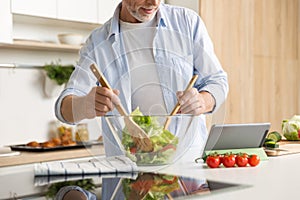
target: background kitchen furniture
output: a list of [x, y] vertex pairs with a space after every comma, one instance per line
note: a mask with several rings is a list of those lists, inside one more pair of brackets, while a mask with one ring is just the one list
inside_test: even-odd
[[[114, 11], [120, 0], [113, 0], [109, 1], [99, 0], [73, 0], [71, 4], [69, 0], [54, 0], [56, 1], [48, 0], [3, 0], [1, 4], [0, 13], [0, 25], [5, 31], [0, 34], [0, 42], [12, 43], [14, 38], [16, 38], [12, 36], [15, 35], [15, 31], [14, 27], [17, 21], [27, 22], [34, 23], [38, 23], [42, 25], [51, 19], [62, 20], [66, 21], [84, 23], [89, 24], [94, 26], [87, 31], [92, 30], [109, 19], [112, 15]], [[66, 23], [66, 27], [76, 28], [79, 26]], [[27, 18], [30, 17], [39, 17], [39, 20], [31, 20], [34, 18]], [[38, 33], [36, 37], [42, 36], [42, 33]]]
[[[101, 12], [101, 6], [97, 7], [98, 1], [99, 0], [74, 0], [71, 2], [68, 0], [57, 0], [57, 18], [59, 19], [77, 21], [93, 23], [99, 23], [98, 20], [98, 12]], [[113, 12], [114, 6], [110, 3], [111, 8], [106, 8], [111, 12]], [[112, 1], [107, 1], [110, 2]]]
[[[54, 104], [56, 97], [49, 98], [44, 95], [43, 90], [44, 77], [43, 74], [43, 69], [38, 67], [59, 59], [65, 64], [75, 64], [78, 59], [78, 53], [81, 46], [58, 44], [57, 33], [72, 32], [82, 34], [85, 38], [94, 29], [102, 25], [98, 22], [94, 23], [89, 22], [85, 19], [71, 18], [69, 12], [67, 20], [58, 19], [57, 14], [57, 1], [47, 1], [43, 0], [35, 2], [34, 0], [25, 1], [11, 0], [2, 0], [0, 10], [0, 23], [1, 27], [0, 38], [0, 64], [2, 64], [0, 68], [0, 121], [5, 122], [0, 125], [0, 133], [5, 139], [1, 140], [0, 146], [11, 144], [23, 144], [32, 140], [43, 141], [48, 140], [48, 123], [55, 119], [54, 112]], [[105, 6], [98, 5], [98, 0], [95, 8], [97, 12], [96, 17], [96, 22], [100, 18], [105, 21], [109, 19], [107, 16], [112, 15], [118, 1], [105, 1]], [[101, 133], [101, 129], [97, 120], [87, 120], [89, 127], [91, 139], [97, 139]], [[73, 1], [66, 9], [70, 9], [70, 5], [79, 12], [84, 13], [81, 9], [86, 8], [81, 6]], [[55, 7], [56, 16], [48, 14]], [[102, 16], [101, 8], [105, 10], [106, 16]], [[59, 7], [61, 13], [63, 7]], [[63, 6], [65, 2], [59, 4]]]
[[11, 0], [12, 13], [17, 14], [31, 15], [35, 16], [44, 17], [55, 18], [65, 20], [77, 21], [89, 23], [103, 24], [107, 19], [111, 17], [114, 10], [120, 0], [112, 0], [108, 1], [102, 0], [74, 0], [71, 2], [68, 0]]
[[212, 122], [216, 121], [228, 123], [271, 122], [271, 130], [281, 131], [281, 123], [283, 119], [288, 119], [296, 114], [300, 114], [300, 83], [299, 79], [300, 67], [300, 0], [253, 0], [249, 1], [231, 0], [200, 0], [200, 14], [206, 24], [209, 33], [214, 43], [216, 53], [224, 69], [228, 72], [229, 86], [229, 94], [226, 103], [221, 111], [213, 116]]
[[57, 2], [52, 0], [11, 0], [11, 9], [12, 13], [20, 14], [37, 16], [44, 17], [56, 18], [57, 14], [57, 9], [56, 11], [57, 6]]

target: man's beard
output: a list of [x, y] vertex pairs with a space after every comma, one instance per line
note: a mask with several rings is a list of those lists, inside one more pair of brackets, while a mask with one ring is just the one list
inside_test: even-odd
[[130, 9], [130, 6], [127, 6], [127, 9], [132, 16], [137, 20], [141, 22], [147, 22], [152, 20], [156, 14], [157, 12], [157, 10], [154, 11], [151, 15], [150, 17], [150, 15], [146, 15], [144, 16], [140, 14], [139, 14], [138, 10], [139, 10], [139, 8], [136, 10], [132, 11], [134, 10]]

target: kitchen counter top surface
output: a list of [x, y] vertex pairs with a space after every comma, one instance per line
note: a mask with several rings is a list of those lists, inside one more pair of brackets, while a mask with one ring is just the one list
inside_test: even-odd
[[[263, 161], [256, 167], [246, 167], [240, 168], [236, 167], [232, 168], [222, 168], [212, 169], [208, 168], [203, 162], [197, 163], [194, 162], [195, 158], [199, 155], [200, 150], [196, 148], [192, 148], [182, 158], [172, 165], [160, 167], [141, 167], [140, 170], [147, 171], [156, 171], [160, 173], [164, 173], [176, 175], [181, 175], [195, 178], [219, 181], [244, 185], [245, 187], [218, 192], [207, 195], [201, 196], [202, 199], [218, 200], [219, 199], [234, 200], [273, 199], [271, 200], [296, 199], [299, 195], [299, 184], [300, 174], [298, 173], [300, 165], [300, 154], [296, 154], [274, 157], [270, 157], [269, 160]], [[1, 187], [0, 192], [0, 199], [4, 199], [12, 196], [13, 195], [17, 196], [28, 195], [29, 190], [31, 195], [39, 192], [42, 189], [34, 186], [34, 164], [28, 164], [11, 167], [0, 167], [0, 183]], [[201, 197], [197, 196], [192, 199], [198, 199]], [[191, 199], [190, 197], [186, 199]]]
[[53, 161], [54, 160], [72, 159], [84, 157], [90, 157], [94, 155], [104, 155], [104, 148], [102, 144], [99, 144], [95, 145], [90, 146], [92, 147], [86, 148], [75, 149], [61, 150], [56, 151], [38, 152], [34, 152], [20, 151], [20, 155], [19, 155], [0, 157], [0, 167], [11, 166], [27, 164], [39, 162]]
[[[207, 167], [203, 162], [199, 163], [195, 163], [194, 160], [197, 156], [192, 156], [193, 159], [187, 157], [175, 166], [171, 166], [162, 170], [162, 172], [174, 174], [185, 174], [189, 176], [201, 178], [204, 177], [209, 180], [213, 180], [225, 182], [242, 184], [246, 186], [244, 189], [240, 189], [217, 194], [215, 195], [202, 196], [201, 199], [218, 200], [239, 200], [268, 199], [276, 200], [291, 199], [299, 199], [299, 185], [300, 175], [298, 172], [300, 165], [300, 154], [289, 154], [291, 155], [286, 155], [274, 157], [269, 157], [269, 160], [261, 161], [259, 165], [255, 167], [244, 167], [224, 168], [224, 167], [212, 169]], [[192, 155], [197, 155], [198, 150], [194, 148]]]

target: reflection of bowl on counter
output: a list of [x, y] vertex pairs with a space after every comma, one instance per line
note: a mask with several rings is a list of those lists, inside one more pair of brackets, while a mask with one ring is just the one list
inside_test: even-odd
[[57, 35], [60, 43], [63, 44], [76, 45], [80, 45], [82, 43], [83, 37], [82, 35], [73, 33], [65, 33], [63, 34], [59, 34]]

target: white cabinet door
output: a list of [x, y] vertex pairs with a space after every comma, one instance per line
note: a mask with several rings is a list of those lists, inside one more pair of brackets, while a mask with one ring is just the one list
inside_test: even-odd
[[45, 17], [56, 18], [56, 0], [11, 0], [11, 9], [12, 13], [29, 15]]
[[5, 43], [12, 43], [12, 33], [13, 27], [12, 25], [13, 19], [12, 15], [10, 11], [10, 0], [1, 0], [0, 13], [0, 25], [1, 29], [0, 34], [0, 43], [4, 42]]
[[113, 16], [115, 9], [117, 6], [121, 1], [122, 0], [98, 0], [98, 23], [103, 24]]
[[[60, 19], [67, 20], [84, 22], [93, 23], [97, 23], [97, 19], [98, 15], [97, 10], [97, 0], [57, 0], [57, 18]], [[109, 1], [111, 0], [107, 0], [105, 1]]]

